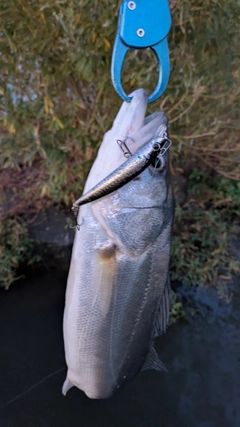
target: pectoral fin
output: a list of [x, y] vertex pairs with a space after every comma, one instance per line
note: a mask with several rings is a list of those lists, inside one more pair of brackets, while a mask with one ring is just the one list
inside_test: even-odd
[[93, 285], [93, 305], [98, 303], [103, 317], [106, 317], [108, 313], [113, 292], [114, 286], [115, 281], [116, 283], [117, 273], [116, 250], [116, 246], [110, 242], [106, 243], [108, 244], [103, 245], [95, 250], [95, 259], [96, 267], [94, 271], [94, 276], [92, 281]]

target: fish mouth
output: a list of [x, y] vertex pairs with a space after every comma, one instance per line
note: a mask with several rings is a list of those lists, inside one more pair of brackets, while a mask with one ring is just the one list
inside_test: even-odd
[[[112, 206], [109, 212], [110, 215], [116, 216], [124, 214], [133, 213], [137, 211], [141, 211], [153, 209], [161, 209], [161, 206], [159, 205], [149, 205], [145, 206], [121, 206], [121, 208], [113, 208]], [[95, 204], [94, 202], [93, 205]]]
[[152, 205], [150, 206], [125, 206], [121, 207], [121, 211], [134, 210], [140, 210], [149, 209], [158, 208], [159, 210], [160, 206], [161, 205]]

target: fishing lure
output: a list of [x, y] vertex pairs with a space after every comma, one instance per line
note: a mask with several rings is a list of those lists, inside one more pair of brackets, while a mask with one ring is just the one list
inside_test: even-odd
[[80, 206], [99, 199], [100, 198], [106, 196], [122, 187], [140, 174], [150, 165], [153, 164], [157, 156], [163, 156], [167, 150], [168, 150], [172, 143], [167, 137], [157, 137], [140, 149], [133, 155], [130, 157], [120, 166], [85, 194], [75, 201], [72, 207], [75, 216]]

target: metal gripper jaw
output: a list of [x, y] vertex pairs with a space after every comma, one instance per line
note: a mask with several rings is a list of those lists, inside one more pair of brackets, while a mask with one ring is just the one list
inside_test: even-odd
[[157, 58], [159, 66], [159, 77], [157, 86], [152, 94], [148, 98], [149, 103], [154, 101], [160, 97], [166, 88], [168, 82], [170, 71], [170, 64], [168, 48], [167, 35], [171, 26], [171, 17], [168, 2], [168, 0], [142, 0], [130, 1], [124, 0], [120, 8], [118, 29], [113, 49], [111, 70], [113, 86], [117, 92], [124, 101], [130, 102], [131, 98], [126, 95], [121, 84], [121, 74], [123, 62], [126, 54], [129, 49], [144, 49], [150, 47], [154, 52]]

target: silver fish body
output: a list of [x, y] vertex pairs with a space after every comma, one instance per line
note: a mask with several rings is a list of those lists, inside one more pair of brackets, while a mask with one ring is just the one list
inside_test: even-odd
[[[64, 318], [64, 339], [66, 360], [68, 367], [67, 377], [63, 387], [64, 395], [73, 385], [83, 390], [89, 398], [108, 398], [142, 369], [155, 368], [160, 370], [162, 366], [153, 347], [154, 337], [165, 331], [169, 313], [169, 281], [168, 277], [173, 211], [173, 197], [168, 160], [168, 152], [163, 156], [165, 167], [159, 169], [152, 167], [144, 170], [139, 176], [116, 191], [96, 201], [81, 207], [78, 220], [82, 225], [81, 230], [76, 232], [68, 280]], [[133, 99], [130, 104], [124, 103], [110, 131], [106, 134], [85, 186], [85, 193], [125, 161], [123, 154], [114, 141], [130, 137], [135, 141], [130, 148], [134, 153], [157, 134], [162, 137], [168, 126], [163, 113], [157, 113], [144, 120], [148, 97], [142, 89], [133, 93]], [[110, 164], [106, 163], [111, 150]]]

